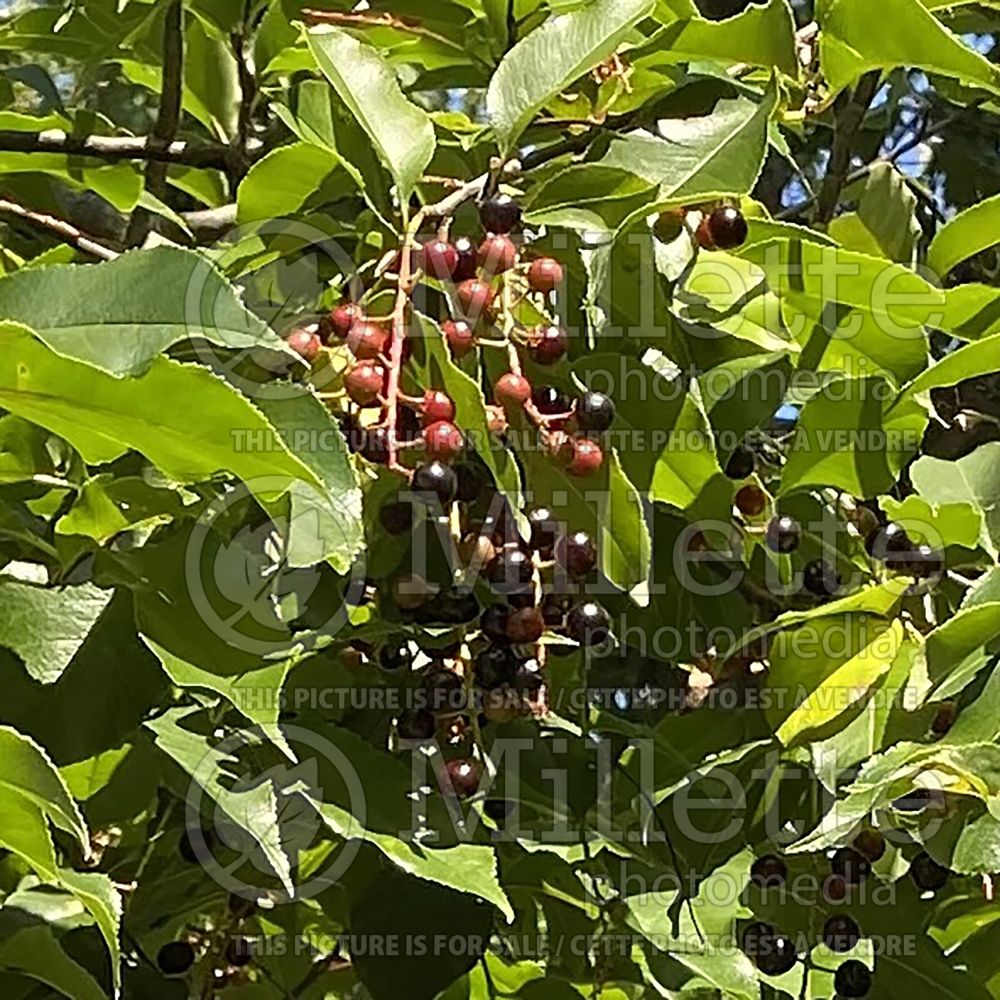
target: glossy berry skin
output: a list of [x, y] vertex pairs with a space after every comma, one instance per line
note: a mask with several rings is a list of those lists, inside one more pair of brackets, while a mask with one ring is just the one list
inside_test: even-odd
[[529, 545], [533, 550], [543, 554], [551, 553], [559, 534], [559, 522], [548, 507], [539, 507], [530, 511], [528, 515], [530, 530]]
[[447, 761], [442, 771], [442, 785], [460, 799], [465, 799], [470, 797], [478, 791], [481, 771], [480, 767], [474, 759], [467, 758]]
[[448, 461], [460, 454], [464, 447], [464, 439], [461, 433], [455, 425], [447, 421], [442, 420], [434, 423], [427, 427], [424, 433], [424, 437], [426, 452], [429, 457], [436, 460]]
[[347, 302], [336, 307], [332, 310], [327, 318], [327, 323], [333, 335], [340, 339], [345, 339], [354, 324], [364, 320], [364, 310], [357, 303]]
[[453, 244], [456, 255], [456, 262], [452, 275], [454, 281], [459, 282], [474, 278], [477, 272], [477, 247], [469, 237], [459, 237]]
[[387, 431], [383, 428], [371, 428], [373, 429], [362, 430], [358, 444], [358, 453], [367, 460], [376, 464], [385, 464], [388, 460], [389, 455]]
[[232, 966], [239, 968], [250, 964], [253, 958], [253, 940], [243, 935], [237, 935], [230, 939], [226, 948], [226, 960]]
[[520, 694], [529, 698], [534, 697], [544, 684], [541, 666], [536, 659], [530, 658], [520, 662], [516, 669], [512, 685]]
[[379, 665], [385, 670], [390, 672], [399, 670], [408, 669], [412, 667], [414, 657], [408, 644], [386, 645], [379, 650]]
[[921, 852], [911, 861], [910, 875], [917, 888], [923, 891], [936, 891], [944, 887], [951, 874], [949, 870], [935, 861], [925, 852]]
[[464, 320], [447, 320], [440, 326], [453, 355], [457, 358], [461, 358], [473, 351], [476, 343], [474, 330], [470, 324]]
[[868, 874], [870, 870], [870, 863], [865, 857], [852, 847], [844, 847], [837, 850], [831, 860], [831, 869], [834, 875], [842, 877], [847, 885], [859, 885]]
[[603, 644], [609, 636], [610, 620], [606, 611], [599, 605], [593, 602], [585, 602], [572, 608], [567, 617], [566, 627], [570, 637], [584, 647]]
[[368, 360], [377, 358], [384, 353], [388, 340], [388, 334], [385, 329], [373, 323], [367, 322], [361, 322], [353, 326], [347, 336], [348, 347], [358, 360]]
[[480, 204], [479, 211], [481, 223], [487, 232], [497, 234], [507, 234], [520, 224], [521, 216], [521, 210], [517, 203], [509, 195], [501, 194], [485, 200]]
[[451, 278], [458, 262], [458, 254], [454, 246], [444, 240], [432, 240], [423, 245], [419, 259], [420, 265], [427, 274], [442, 280], [447, 280]]
[[533, 359], [537, 364], [545, 366], [555, 364], [565, 356], [568, 350], [568, 337], [565, 330], [557, 326], [550, 326], [536, 329], [533, 333], [530, 350]]
[[742, 245], [746, 240], [748, 233], [748, 228], [745, 218], [739, 210], [732, 206], [722, 206], [717, 208], [708, 216], [707, 223], [708, 233], [715, 248], [726, 250], [732, 249]]
[[738, 490], [734, 499], [735, 505], [742, 515], [749, 517], [755, 517], [760, 515], [765, 509], [767, 505], [767, 495], [757, 484], [749, 483]]
[[534, 565], [530, 555], [520, 549], [502, 550], [486, 567], [486, 578], [496, 592], [509, 594], [524, 593], [532, 584], [534, 573]]
[[431, 390], [425, 391], [421, 407], [421, 420], [425, 426], [441, 421], [453, 422], [455, 415], [455, 404], [447, 394], [439, 390]]
[[531, 386], [527, 379], [522, 376], [509, 371], [499, 378], [494, 387], [494, 395], [498, 402], [506, 409], [520, 409], [532, 396]]
[[599, 470], [603, 462], [603, 452], [597, 443], [586, 438], [574, 438], [569, 442], [568, 459], [565, 466], [567, 472], [574, 477], [585, 477], [593, 474]]
[[[473, 668], [474, 678], [477, 685], [484, 690], [493, 690], [512, 681], [516, 665], [516, 659], [511, 651], [507, 648], [494, 646], [486, 649], [476, 657]], [[508, 641], [504, 632], [504, 642]]]
[[846, 1000], [857, 1000], [868, 995], [872, 984], [872, 975], [869, 969], [860, 961], [852, 959], [841, 964], [836, 971], [834, 977], [834, 986], [837, 996]]
[[742, 949], [760, 971], [767, 975], [781, 975], [793, 968], [797, 960], [794, 944], [790, 939], [776, 932], [771, 925], [760, 922], [747, 926], [742, 938]]
[[610, 397], [600, 392], [586, 392], [578, 399], [575, 409], [575, 413], [577, 424], [580, 430], [586, 432], [603, 432], [610, 428], [615, 418], [616, 412], [614, 403]]
[[556, 259], [549, 257], [544, 257], [533, 260], [528, 271], [528, 284], [532, 291], [544, 293], [550, 292], [562, 284], [564, 277], [563, 268]]
[[498, 603], [489, 606], [484, 610], [479, 620], [480, 628], [483, 634], [491, 643], [506, 644], [508, 640], [506, 629], [506, 625], [510, 610], [506, 605]]
[[457, 293], [458, 299], [464, 311], [474, 322], [481, 318], [487, 318], [492, 308], [494, 293], [490, 285], [478, 279], [469, 279], [457, 285]]
[[592, 539], [586, 532], [578, 531], [562, 537], [557, 542], [555, 548], [555, 557], [557, 564], [563, 568], [568, 576], [577, 579], [586, 577], [595, 569], [597, 561], [597, 549]]
[[944, 569], [944, 559], [941, 553], [933, 549], [930, 545], [921, 544], [905, 555], [905, 560], [902, 571], [918, 579], [924, 579], [940, 575]]
[[545, 630], [545, 625], [541, 611], [535, 606], [513, 610], [508, 617], [506, 627], [508, 637], [512, 643], [520, 644], [537, 642]]
[[766, 855], [757, 859], [752, 866], [750, 872], [751, 883], [759, 888], [764, 889], [783, 885], [787, 877], [788, 871], [786, 863], [779, 857], [775, 855]]
[[385, 392], [386, 374], [385, 368], [378, 362], [367, 360], [356, 363], [346, 374], [344, 380], [344, 386], [347, 393], [352, 402], [361, 407], [366, 407], [377, 403], [381, 394]]
[[532, 402], [539, 413], [547, 416], [568, 413], [572, 407], [568, 396], [552, 386], [545, 385], [537, 387], [531, 394]]
[[788, 516], [775, 517], [769, 522], [766, 530], [765, 539], [768, 548], [772, 551], [779, 554], [787, 554], [796, 550], [800, 544], [801, 536], [801, 527], [796, 520]]
[[172, 941], [162, 946], [157, 954], [156, 961], [160, 971], [169, 976], [185, 974], [193, 965], [195, 960], [195, 953], [191, 944], [185, 941]]
[[747, 478], [754, 472], [756, 464], [755, 452], [746, 446], [740, 445], [733, 451], [726, 465], [725, 473], [728, 478], [739, 480]]
[[478, 263], [484, 274], [489, 277], [505, 272], [516, 265], [518, 251], [516, 245], [509, 237], [502, 235], [489, 235], [483, 240], [478, 249], [477, 254]]
[[860, 928], [854, 919], [844, 914], [840, 914], [829, 917], [824, 925], [822, 935], [824, 944], [832, 951], [839, 953], [844, 953], [852, 950], [857, 944], [861, 937]]
[[571, 607], [571, 600], [568, 595], [548, 594], [543, 598], [541, 607], [544, 623], [551, 628], [562, 628], [565, 624], [566, 617]]
[[895, 522], [891, 522], [883, 528], [872, 531], [866, 538], [866, 549], [870, 555], [881, 558], [886, 558], [892, 554], [904, 555], [910, 552], [913, 546], [908, 534], [902, 526]]
[[311, 364], [316, 360], [322, 347], [322, 343], [319, 336], [307, 329], [294, 329], [286, 338], [286, 342], [289, 347], [301, 356], [306, 363]]
[[403, 711], [397, 722], [397, 732], [400, 738], [406, 740], [427, 740], [434, 736], [436, 729], [436, 722], [432, 713], [424, 709]]
[[817, 597], [827, 597], [835, 595], [840, 588], [841, 584], [835, 569], [831, 564], [819, 558], [807, 564], [804, 569], [803, 583], [806, 590]]
[[411, 484], [413, 491], [434, 495], [443, 505], [451, 504], [457, 491], [457, 477], [452, 469], [438, 461], [434, 461], [420, 466], [415, 470]]

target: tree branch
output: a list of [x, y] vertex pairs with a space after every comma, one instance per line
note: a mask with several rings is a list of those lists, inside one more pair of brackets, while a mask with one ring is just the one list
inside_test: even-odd
[[[184, 45], [183, 20], [183, 0], [171, 0], [165, 16], [162, 56], [163, 64], [160, 103], [156, 121], [146, 143], [151, 147], [168, 145], [175, 139], [180, 121], [183, 91]], [[165, 195], [167, 183], [167, 163], [150, 159], [145, 167], [145, 190], [161, 200]], [[132, 215], [127, 236], [128, 242], [133, 245], [141, 244], [152, 227], [153, 214], [147, 209], [138, 206]]]
[[145, 160], [203, 168], [225, 169], [227, 165], [227, 147], [220, 145], [196, 145], [183, 141], [173, 141], [165, 144], [151, 145], [147, 137], [137, 136], [77, 136], [54, 130], [38, 133], [0, 130], [0, 151], [33, 153], [40, 152], [85, 156], [112, 162], [128, 160]]
[[43, 213], [32, 211], [17, 203], [0, 198], [0, 212], [14, 215], [43, 228], [56, 235], [64, 242], [84, 252], [103, 260], [111, 260], [119, 256], [116, 251], [98, 242], [85, 234], [68, 222]]
[[847, 181], [854, 141], [879, 86], [880, 71], [870, 71], [862, 76], [844, 107], [836, 114], [835, 128], [828, 169], [818, 198], [817, 223], [828, 224], [833, 217], [843, 188]]

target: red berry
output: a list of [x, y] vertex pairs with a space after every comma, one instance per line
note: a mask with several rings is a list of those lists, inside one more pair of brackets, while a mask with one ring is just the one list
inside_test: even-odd
[[564, 357], [568, 349], [568, 337], [565, 330], [557, 326], [550, 326], [533, 330], [531, 351], [534, 361], [541, 365], [550, 365], [556, 363]]
[[419, 258], [420, 264], [427, 274], [445, 280], [450, 279], [458, 263], [458, 254], [454, 246], [443, 240], [432, 240], [424, 244]]
[[344, 381], [345, 388], [352, 402], [360, 406], [368, 406], [378, 401], [379, 395], [384, 392], [385, 386], [386, 372], [382, 365], [369, 359], [357, 363], [346, 373]]
[[509, 372], [500, 377], [494, 388], [494, 394], [499, 403], [506, 408], [521, 408], [531, 398], [531, 386], [527, 379], [513, 372]]
[[350, 349], [358, 360], [367, 360], [376, 358], [383, 354], [387, 345], [388, 335], [385, 329], [373, 323], [364, 321], [354, 325], [348, 333], [347, 342]]
[[475, 348], [475, 337], [473, 329], [465, 320], [447, 320], [442, 324], [441, 328], [454, 356], [460, 358], [466, 355]]
[[316, 359], [322, 346], [321, 338], [308, 329], [302, 328], [291, 331], [286, 338], [286, 342], [290, 348], [300, 355], [309, 365]]
[[460, 283], [457, 287], [458, 299], [467, 315], [475, 322], [480, 317], [488, 314], [492, 306], [494, 294], [490, 285], [478, 279], [471, 279]]
[[545, 623], [541, 611], [534, 606], [512, 610], [508, 615], [505, 628], [507, 637], [511, 642], [520, 644], [537, 642], [545, 630]]
[[528, 273], [528, 282], [531, 289], [537, 292], [550, 292], [561, 284], [564, 279], [563, 268], [556, 259], [549, 257], [545, 257], [534, 260], [531, 264]]
[[706, 215], [700, 222], [696, 230], [695, 237], [696, 241], [701, 248], [709, 251], [717, 249], [712, 237], [709, 224], [709, 220]]
[[579, 437], [568, 440], [560, 450], [560, 457], [565, 464], [566, 471], [571, 475], [581, 477], [589, 475], [597, 471], [603, 462], [603, 452], [597, 443], [587, 438]]
[[439, 390], [427, 390], [424, 395], [421, 410], [422, 422], [427, 426], [439, 421], [452, 422], [455, 416], [455, 405], [447, 394]]
[[510, 269], [516, 264], [517, 254], [517, 247], [509, 237], [502, 235], [489, 235], [481, 243], [478, 250], [478, 264], [489, 277]]
[[451, 760], [446, 763], [442, 771], [442, 785], [459, 798], [467, 798], [475, 794], [478, 789], [481, 771], [477, 762], [472, 758]]
[[425, 447], [427, 454], [431, 459], [447, 461], [459, 454], [464, 449], [464, 440], [462, 434], [455, 425], [445, 420], [440, 420], [429, 425], [424, 432]]
[[352, 326], [364, 320], [364, 311], [357, 303], [347, 302], [335, 307], [328, 316], [328, 325], [334, 335], [341, 339], [346, 338]]

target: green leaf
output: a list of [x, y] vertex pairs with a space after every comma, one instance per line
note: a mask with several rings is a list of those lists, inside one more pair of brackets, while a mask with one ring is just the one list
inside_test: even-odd
[[106, 1000], [106, 995], [97, 982], [85, 968], [69, 957], [57, 941], [50, 927], [45, 925], [36, 925], [21, 930], [7, 937], [0, 946], [0, 968], [17, 971], [49, 986], [63, 995], [78, 1000]]
[[[176, 247], [159, 247], [148, 250], [132, 251], [112, 261], [89, 266], [63, 265], [34, 270], [23, 270], [0, 280], [0, 316], [32, 327], [50, 348], [65, 357], [86, 362], [116, 376], [141, 374], [168, 347], [193, 337], [236, 350], [266, 348], [292, 357], [282, 340], [243, 306], [234, 290], [204, 256]], [[157, 294], [135, 294], [155, 273]]]
[[47, 685], [57, 680], [78, 651], [112, 598], [113, 592], [90, 584], [61, 588], [46, 588], [7, 579], [0, 582], [0, 644], [12, 649], [21, 659], [31, 677]]
[[[890, 163], [876, 163], [862, 182], [846, 188], [843, 194], [844, 201], [858, 201], [857, 213], [845, 213], [832, 221], [828, 233], [846, 248], [884, 256], [894, 261], [906, 264], [913, 263], [916, 245], [922, 231], [916, 217], [918, 201], [902, 174]], [[869, 246], [854, 245], [860, 240], [868, 240]]]
[[[237, 197], [237, 220], [241, 224], [295, 214], [327, 182], [342, 162], [334, 152], [308, 143], [300, 142], [280, 147], [256, 162], [240, 184]], [[345, 178], [340, 176], [341, 185]]]
[[392, 70], [376, 49], [359, 41], [344, 31], [325, 25], [311, 29], [308, 36], [309, 46], [321, 70], [372, 140], [382, 161], [392, 174], [399, 188], [400, 201], [405, 203], [431, 159], [435, 148], [434, 130], [428, 115], [404, 96]]
[[983, 539], [983, 511], [973, 502], [966, 501], [942, 503], [930, 502], [923, 496], [911, 495], [900, 502], [892, 497], [880, 497], [880, 505], [890, 520], [903, 525], [911, 538], [938, 546], [957, 545], [974, 549]]
[[104, 939], [109, 952], [115, 996], [118, 996], [121, 979], [121, 961], [119, 935], [122, 916], [122, 901], [117, 889], [108, 875], [102, 873], [61, 870], [59, 877], [60, 884], [71, 892], [83, 905], [94, 919]]
[[303, 388], [282, 385], [272, 391], [263, 386], [255, 401], [287, 449], [314, 474], [320, 484], [318, 488], [307, 481], [295, 481], [290, 488], [290, 508], [284, 557], [290, 568], [301, 568], [327, 561], [340, 574], [347, 573], [364, 544], [362, 516], [362, 498], [354, 465], [350, 460], [345, 439], [329, 410], [315, 395]]
[[670, 57], [680, 60], [717, 60], [728, 63], [747, 63], [768, 68], [775, 67], [793, 77], [799, 72], [794, 42], [794, 20], [786, 0], [768, 0], [764, 6], [750, 5], [742, 13], [724, 20], [708, 20], [700, 16], [674, 22], [657, 34], [655, 43], [669, 52]]
[[944, 279], [953, 268], [963, 261], [1000, 242], [1000, 194], [980, 202], [960, 213], [939, 229], [928, 249], [927, 265], [940, 279]]
[[[65, 783], [43, 749], [28, 737], [7, 726], [0, 726], [0, 751], [5, 762], [4, 771], [0, 781], [0, 797], [4, 804], [4, 814], [8, 807], [23, 813], [43, 816], [57, 828], [71, 835], [77, 843], [85, 858], [90, 856], [89, 836], [79, 808], [71, 798]], [[0, 840], [10, 833], [4, 824], [0, 824]]]
[[[117, 379], [87, 365], [72, 361], [54, 353], [25, 328], [8, 322], [0, 326], [0, 405], [68, 439], [91, 465], [110, 462], [131, 448], [144, 454], [167, 475], [178, 481], [198, 482], [226, 470], [243, 479], [252, 490], [259, 479], [264, 500], [279, 496], [297, 479], [319, 488], [320, 478], [289, 452], [267, 420], [242, 396], [207, 369], [158, 357], [140, 379]], [[260, 446], [260, 450], [244, 447], [242, 436]]]
[[487, 114], [503, 153], [510, 153], [521, 134], [538, 111], [553, 97], [565, 89], [587, 71], [613, 54], [637, 22], [652, 13], [654, 0], [596, 0], [586, 7], [551, 16], [539, 27], [520, 40], [504, 57], [491, 80], [487, 94]]
[[943, 74], [1000, 94], [1000, 71], [953, 34], [917, 0], [888, 0], [876, 7], [865, 0], [834, 0], [824, 5], [819, 42], [820, 56], [823, 73], [832, 91], [837, 91], [852, 83], [864, 72], [875, 69], [890, 70], [899, 66], [914, 67]]

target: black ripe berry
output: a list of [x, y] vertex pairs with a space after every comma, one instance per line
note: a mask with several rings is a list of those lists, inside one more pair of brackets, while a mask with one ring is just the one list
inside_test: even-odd
[[787, 877], [787, 866], [781, 858], [775, 855], [766, 855], [757, 859], [752, 866], [750, 872], [750, 882], [762, 890], [783, 885]]
[[407, 740], [427, 740], [434, 736], [436, 725], [435, 719], [432, 713], [424, 709], [404, 711], [397, 721], [397, 731], [400, 738]]
[[935, 861], [925, 852], [921, 852], [911, 861], [910, 875], [918, 889], [925, 891], [936, 891], [944, 887], [951, 874], [949, 870]]
[[489, 475], [483, 467], [473, 462], [466, 462], [455, 465], [454, 469], [457, 479], [457, 486], [456, 499], [465, 503], [471, 503], [481, 498], [489, 485]]
[[541, 606], [544, 623], [551, 628], [562, 628], [572, 603], [571, 599], [568, 595], [556, 594], [547, 594], [543, 599]]
[[434, 496], [444, 505], [450, 504], [456, 495], [458, 486], [457, 477], [453, 469], [443, 463], [436, 461], [418, 467], [414, 472], [412, 482], [412, 487], [415, 492]]
[[226, 958], [230, 965], [237, 967], [247, 966], [253, 959], [253, 942], [251, 938], [238, 934], [229, 940], [226, 950]]
[[544, 683], [541, 666], [536, 659], [532, 658], [521, 661], [518, 665], [512, 683], [513, 688], [523, 696], [533, 698], [542, 687]]
[[761, 922], [748, 925], [743, 934], [742, 941], [742, 949], [760, 971], [767, 975], [781, 975], [793, 968], [797, 960], [794, 943], [787, 937], [777, 932], [771, 925]]
[[390, 644], [382, 647], [379, 652], [379, 664], [384, 670], [393, 671], [411, 668], [413, 661], [413, 655], [408, 644]]
[[886, 559], [892, 556], [906, 556], [912, 548], [912, 543], [904, 528], [897, 523], [891, 522], [883, 528], [877, 528], [870, 532], [866, 539], [866, 548], [869, 554], [877, 558]]
[[162, 946], [157, 954], [156, 962], [161, 972], [168, 976], [183, 975], [193, 966], [195, 959], [195, 953], [191, 944], [185, 941], [172, 941]]
[[452, 275], [453, 279], [456, 283], [474, 278], [477, 272], [477, 245], [468, 237], [459, 237], [453, 244], [456, 255], [456, 263]]
[[823, 559], [817, 559], [805, 565], [803, 582], [806, 590], [817, 597], [826, 597], [834, 595], [840, 587], [840, 581], [834, 567]]
[[506, 627], [508, 637], [512, 643], [534, 643], [540, 638], [545, 629], [545, 623], [540, 609], [533, 607], [524, 607], [512, 611], [509, 616]]
[[878, 830], [874, 828], [866, 828], [861, 830], [855, 838], [853, 845], [856, 850], [872, 863], [876, 862], [884, 856], [886, 849], [886, 843], [884, 835]]
[[576, 406], [576, 420], [581, 431], [605, 432], [613, 423], [616, 412], [614, 404], [611, 398], [601, 392], [586, 392], [578, 400]]
[[838, 953], [844, 953], [852, 950], [857, 944], [861, 937], [860, 928], [854, 919], [844, 914], [836, 914], [827, 919], [824, 925], [822, 935], [823, 941], [827, 948]]
[[521, 209], [510, 196], [502, 194], [485, 200], [479, 206], [480, 219], [485, 231], [496, 234], [507, 234], [520, 224], [521, 214]]
[[768, 524], [765, 537], [767, 547], [776, 553], [785, 554], [793, 552], [798, 548], [801, 538], [801, 529], [799, 524], [795, 519], [788, 516], [780, 516], [772, 519]]
[[503, 644], [507, 642], [506, 624], [509, 613], [509, 609], [506, 605], [498, 603], [489, 606], [482, 612], [479, 622], [482, 633], [490, 642]]
[[867, 996], [870, 990], [872, 982], [872, 976], [869, 970], [861, 961], [851, 959], [845, 962], [837, 969], [834, 978], [834, 985], [837, 996], [849, 1000], [853, 1000]]
[[755, 471], [756, 461], [754, 451], [744, 445], [740, 445], [733, 451], [726, 465], [725, 473], [727, 477], [736, 480], [741, 480], [750, 476]]
[[599, 605], [593, 602], [586, 602], [573, 607], [567, 617], [567, 628], [569, 636], [583, 646], [601, 645], [607, 640], [609, 633], [610, 621], [606, 611]]
[[564, 569], [568, 576], [575, 578], [583, 578], [590, 574], [596, 566], [597, 560], [597, 550], [593, 541], [587, 533], [580, 531], [560, 538], [555, 547], [555, 557], [558, 564]]
[[550, 415], [567, 413], [571, 407], [571, 402], [568, 396], [552, 386], [544, 385], [534, 389], [531, 398], [534, 405], [539, 412], [544, 415]]
[[462, 678], [455, 672], [443, 667], [431, 667], [422, 679], [421, 686], [430, 711], [436, 713], [452, 713], [460, 711], [465, 707], [465, 692]]
[[516, 667], [516, 659], [511, 651], [502, 647], [490, 647], [478, 655], [474, 663], [473, 670], [474, 679], [477, 685], [484, 690], [493, 690], [512, 681]]
[[549, 508], [540, 507], [532, 510], [528, 515], [530, 530], [529, 544], [532, 549], [544, 555], [550, 555], [555, 544], [559, 533], [559, 522]]
[[739, 210], [732, 206], [722, 206], [714, 210], [709, 216], [707, 222], [708, 233], [715, 247], [722, 250], [732, 249], [741, 245], [745, 242], [748, 234], [748, 228], [745, 218]]
[[836, 851], [831, 860], [831, 867], [833, 874], [842, 877], [847, 885], [858, 885], [870, 871], [870, 864], [864, 856], [852, 847], [842, 847]]
[[531, 588], [534, 571], [534, 567], [531, 557], [520, 548], [501, 551], [486, 567], [486, 577], [495, 592], [505, 594], [524, 594]]

